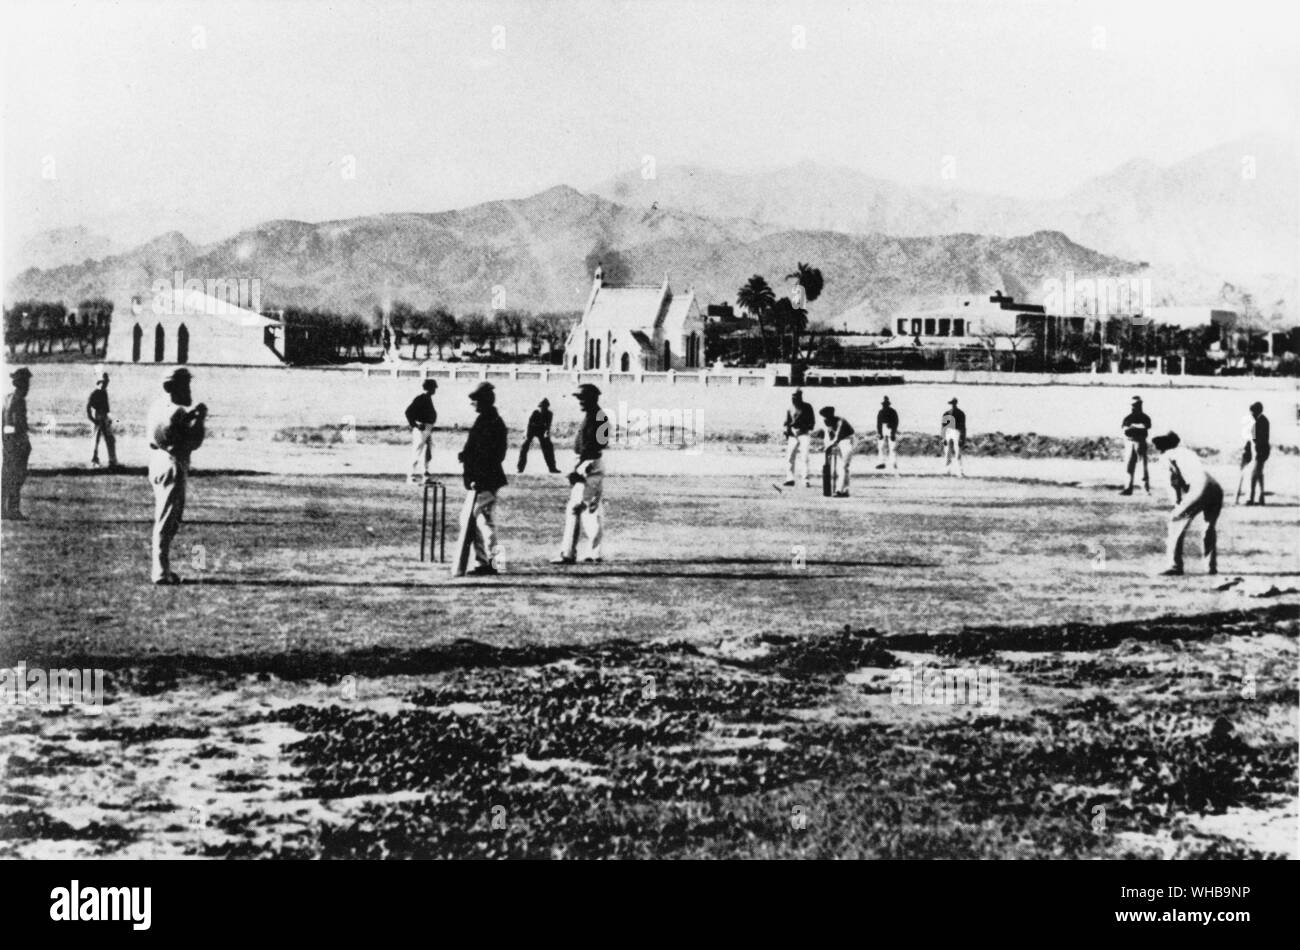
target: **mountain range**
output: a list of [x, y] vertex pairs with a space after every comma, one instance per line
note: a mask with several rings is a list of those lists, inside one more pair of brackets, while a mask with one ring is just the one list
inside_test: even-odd
[[180, 270], [186, 278], [260, 278], [262, 307], [315, 306], [362, 313], [401, 300], [418, 307], [445, 306], [457, 313], [484, 312], [493, 306], [534, 311], [581, 309], [597, 261], [610, 282], [659, 283], [666, 271], [675, 289], [693, 286], [704, 303], [730, 300], [752, 273], [764, 274], [781, 294], [783, 277], [801, 260], [822, 268], [827, 286], [809, 315], [837, 327], [872, 330], [892, 311], [918, 297], [1003, 291], [1023, 300], [1038, 300], [1045, 278], [1149, 275], [1155, 303], [1204, 303], [1214, 299], [1225, 280], [1250, 290], [1266, 309], [1281, 297], [1294, 317], [1297, 223], [1295, 159], [1273, 141], [1235, 142], [1165, 169], [1136, 161], [1085, 184], [1057, 202], [1031, 201], [891, 183], [850, 170], [805, 164], [773, 172], [739, 175], [695, 167], [661, 167], [651, 181], [634, 172], [595, 186], [589, 194], [561, 185], [523, 199], [495, 201], [447, 212], [374, 215], [319, 223], [269, 221], [210, 244], [196, 245], [174, 230], [120, 253], [82, 253], [111, 249], [86, 231], [66, 235], [76, 255], [57, 264], [57, 236], [35, 246], [46, 258], [9, 280], [7, 298], [79, 299], [101, 294], [121, 303]]

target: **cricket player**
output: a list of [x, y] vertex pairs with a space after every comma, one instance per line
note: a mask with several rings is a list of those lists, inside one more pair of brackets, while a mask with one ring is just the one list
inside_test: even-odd
[[28, 424], [26, 399], [32, 374], [26, 367], [20, 367], [9, 373], [13, 388], [4, 398], [2, 417], [2, 434], [3, 456], [0, 460], [0, 520], [27, 521], [20, 509], [20, 495], [27, 473], [31, 447]]
[[409, 476], [409, 482], [413, 484], [425, 483], [431, 478], [430, 465], [432, 454], [432, 439], [437, 416], [433, 401], [433, 395], [437, 389], [437, 381], [427, 378], [422, 385], [423, 391], [412, 400], [405, 413], [405, 417], [412, 434], [412, 470]]
[[[1268, 419], [1263, 413], [1263, 405], [1259, 402], [1254, 402], [1250, 407], [1252, 422], [1248, 435], [1247, 448], [1249, 455], [1250, 472], [1249, 495], [1246, 505], [1265, 505], [1264, 467], [1270, 453], [1270, 424]], [[1260, 495], [1256, 501], [1256, 486]]]
[[804, 401], [802, 390], [796, 390], [792, 395], [792, 406], [787, 411], [784, 424], [784, 432], [787, 438], [788, 472], [784, 485], [793, 487], [796, 483], [796, 459], [800, 463], [804, 487], [809, 487], [809, 452], [812, 432], [815, 427], [815, 416], [812, 406]]
[[1199, 513], [1204, 517], [1203, 554], [1208, 574], [1217, 574], [1217, 521], [1223, 506], [1223, 491], [1220, 485], [1205, 469], [1201, 461], [1194, 452], [1180, 445], [1180, 438], [1176, 433], [1170, 432], [1152, 439], [1152, 443], [1161, 454], [1168, 467], [1175, 505], [1168, 522], [1167, 543], [1167, 566], [1159, 575], [1175, 576], [1184, 574], [1182, 542], [1192, 518]]
[[884, 470], [889, 465], [897, 476], [898, 468], [896, 451], [899, 420], [897, 411], [892, 407], [889, 397], [882, 398], [881, 408], [877, 415], [877, 445], [879, 462], [876, 466], [876, 470]]
[[155, 521], [152, 538], [152, 580], [155, 585], [181, 584], [181, 578], [170, 569], [170, 547], [183, 519], [191, 455], [204, 441], [207, 407], [201, 403], [192, 408], [191, 373], [182, 367], [174, 370], [164, 379], [162, 386], [166, 394], [151, 407], [147, 416], [146, 431], [150, 439], [150, 456], [148, 475], [155, 496]]
[[109, 469], [116, 469], [118, 465], [115, 448], [115, 440], [110, 417], [110, 407], [108, 395], [109, 374], [103, 373], [90, 393], [85, 411], [94, 428], [94, 442], [92, 450], [92, 467], [100, 468], [99, 447], [101, 438], [106, 448]]
[[827, 406], [820, 410], [823, 421], [823, 427], [817, 431], [825, 439], [825, 451], [835, 476], [835, 482], [839, 487], [834, 493], [834, 497], [849, 497], [850, 472], [848, 467], [856, 444], [854, 430], [847, 420], [836, 415], [834, 407]]
[[1149, 494], [1150, 490], [1147, 441], [1151, 427], [1150, 417], [1143, 412], [1142, 398], [1134, 395], [1130, 412], [1122, 421], [1122, 429], [1127, 440], [1126, 455], [1126, 467], [1128, 478], [1128, 485], [1120, 493], [1127, 496], [1133, 494], [1136, 469], [1139, 458], [1142, 465], [1144, 490]]
[[946, 472], [951, 473], [954, 460], [956, 465], [956, 472], [959, 477], [965, 478], [962, 462], [962, 456], [966, 438], [966, 418], [964, 412], [958, 408], [958, 400], [954, 398], [949, 401], [950, 407], [941, 418], [941, 435], [943, 443], [943, 455]]
[[554, 415], [549, 408], [549, 400], [544, 397], [529, 418], [525, 438], [518, 455], [517, 472], [521, 474], [525, 471], [528, 455], [533, 439], [537, 439], [549, 472], [553, 474], [560, 473], [555, 463], [554, 450], [550, 434]]
[[508, 452], [508, 431], [495, 405], [495, 392], [492, 383], [481, 382], [470, 395], [477, 416], [459, 458], [463, 465], [463, 480], [467, 491], [476, 493], [473, 514], [475, 567], [467, 573], [472, 576], [495, 575], [499, 573], [495, 510], [499, 492], [507, 483], [503, 463]]
[[574, 441], [575, 463], [568, 476], [571, 487], [566, 507], [564, 528], [560, 552], [550, 563], [557, 564], [576, 564], [579, 530], [587, 536], [588, 551], [583, 560], [587, 563], [600, 563], [602, 559], [603, 517], [603, 480], [604, 476], [603, 451], [609, 440], [609, 425], [605, 413], [597, 403], [601, 392], [594, 384], [582, 384], [575, 393], [584, 414]]

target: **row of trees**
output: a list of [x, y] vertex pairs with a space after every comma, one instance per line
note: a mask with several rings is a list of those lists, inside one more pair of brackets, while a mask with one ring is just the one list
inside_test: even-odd
[[66, 354], [74, 344], [80, 353], [88, 352], [93, 356], [105, 353], [114, 304], [103, 298], [97, 297], [84, 300], [71, 312], [63, 303], [33, 300], [19, 301], [5, 308], [3, 314], [4, 342], [12, 359], [20, 346], [24, 355], [30, 355], [34, 346], [36, 354], [54, 353], [58, 344]]
[[[544, 350], [553, 357], [559, 354], [571, 326], [581, 317], [575, 312], [551, 312], [535, 314], [514, 310], [500, 310], [486, 314], [470, 314], [458, 318], [442, 307], [422, 311], [399, 301], [388, 311], [386, 325], [384, 311], [377, 306], [374, 311], [375, 343], [394, 347], [399, 351], [409, 344], [411, 358], [418, 358], [421, 347], [427, 359], [435, 349], [440, 360], [447, 350], [457, 351], [467, 344], [477, 352], [485, 351], [491, 358], [509, 342], [516, 358], [522, 357], [521, 347], [527, 343], [527, 355], [538, 358]], [[391, 339], [384, 341], [385, 332], [391, 332]]]

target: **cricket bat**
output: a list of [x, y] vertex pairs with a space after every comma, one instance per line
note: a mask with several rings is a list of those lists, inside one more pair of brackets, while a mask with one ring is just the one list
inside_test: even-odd
[[459, 517], [459, 533], [455, 560], [453, 564], [453, 576], [458, 577], [465, 576], [468, 570], [470, 556], [474, 538], [474, 513], [477, 501], [478, 491], [471, 491], [466, 494], [466, 499]]
[[830, 497], [833, 491], [832, 476], [833, 469], [830, 452], [828, 449], [825, 454], [822, 472], [822, 480], [823, 496]]

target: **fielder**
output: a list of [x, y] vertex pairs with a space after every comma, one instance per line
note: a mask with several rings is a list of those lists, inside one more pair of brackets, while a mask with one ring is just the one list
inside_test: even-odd
[[879, 462], [876, 466], [876, 470], [885, 470], [888, 464], [898, 476], [897, 447], [899, 420], [897, 412], [892, 406], [889, 397], [885, 396], [877, 416], [877, 445]]
[[588, 538], [588, 554], [582, 559], [588, 563], [600, 563], [602, 559], [603, 519], [603, 449], [608, 442], [608, 424], [605, 413], [598, 405], [600, 391], [594, 384], [581, 384], [576, 394], [584, 414], [574, 441], [575, 463], [568, 477], [571, 487], [565, 511], [564, 531], [559, 555], [551, 560], [551, 564], [576, 564], [579, 530]]
[[464, 487], [475, 496], [472, 518], [476, 567], [468, 572], [471, 576], [495, 575], [499, 573], [495, 510], [498, 492], [508, 483], [502, 466], [508, 451], [508, 430], [495, 406], [495, 392], [492, 383], [481, 382], [470, 395], [477, 415], [459, 459], [463, 464]]
[[155, 497], [155, 522], [152, 537], [152, 582], [157, 585], [181, 584], [181, 578], [170, 569], [170, 547], [183, 519], [191, 455], [204, 441], [207, 407], [201, 403], [191, 409], [191, 374], [183, 367], [175, 370], [164, 379], [162, 386], [167, 395], [152, 406], [147, 417], [146, 430], [151, 440], [148, 473]]
[[102, 438], [106, 449], [109, 469], [116, 469], [118, 465], [115, 448], [115, 438], [112, 428], [108, 392], [109, 377], [107, 373], [103, 373], [89, 396], [86, 408], [87, 415], [92, 424], [95, 433], [91, 461], [92, 467], [98, 468], [101, 464], [99, 456], [99, 445]]
[[[1254, 402], [1249, 409], [1253, 420], [1249, 430], [1246, 448], [1249, 453], [1249, 495], [1246, 505], [1265, 505], [1264, 467], [1270, 453], [1270, 424], [1268, 419], [1263, 413], [1263, 408], [1261, 402]], [[1258, 499], [1256, 502], [1256, 487], [1258, 487]]]
[[834, 484], [838, 486], [834, 493], [834, 497], [849, 497], [850, 472], [849, 467], [850, 459], [856, 446], [854, 429], [845, 418], [836, 416], [834, 407], [825, 407], [819, 411], [823, 419], [823, 427], [817, 431], [825, 438], [825, 451], [834, 475]]
[[943, 443], [943, 453], [945, 472], [951, 473], [953, 464], [955, 461], [957, 476], [964, 478], [965, 476], [962, 464], [962, 456], [966, 438], [966, 418], [964, 412], [958, 408], [958, 400], [954, 398], [949, 401], [950, 409], [941, 417], [941, 436]]
[[415, 397], [405, 411], [405, 417], [412, 434], [412, 470], [409, 476], [410, 483], [417, 484], [428, 481], [431, 477], [430, 466], [432, 455], [432, 439], [437, 416], [433, 401], [433, 395], [437, 388], [436, 380], [426, 379], [423, 383], [423, 392]]
[[784, 432], [787, 438], [787, 455], [788, 471], [784, 486], [794, 486], [796, 482], [796, 460], [798, 460], [802, 473], [804, 487], [809, 487], [809, 452], [812, 433], [815, 427], [815, 416], [812, 406], [804, 401], [802, 391], [797, 389], [792, 395], [792, 406], [787, 411], [784, 423]]
[[28, 424], [26, 399], [32, 374], [25, 366], [11, 371], [12, 390], [4, 397], [2, 418], [2, 434], [3, 456], [0, 460], [0, 520], [27, 521], [20, 509], [20, 495], [27, 473], [31, 447]]
[[1184, 573], [1182, 543], [1192, 518], [1199, 513], [1204, 517], [1203, 554], [1208, 575], [1217, 574], [1217, 522], [1223, 506], [1223, 491], [1220, 485], [1205, 469], [1200, 459], [1190, 450], [1180, 446], [1180, 438], [1176, 433], [1170, 432], [1152, 439], [1152, 443], [1161, 454], [1168, 465], [1175, 506], [1169, 518], [1167, 533], [1167, 567], [1159, 573], [1163, 576], [1178, 576]]
[[1138, 460], [1142, 463], [1144, 491], [1150, 493], [1147, 440], [1151, 427], [1150, 417], [1143, 412], [1141, 397], [1133, 396], [1131, 412], [1123, 419], [1122, 428], [1128, 441], [1126, 451], [1126, 467], [1128, 478], [1128, 485], [1120, 493], [1127, 496], [1133, 494], [1136, 469]]
[[549, 408], [549, 399], [543, 398], [536, 409], [531, 414], [528, 421], [525, 437], [520, 449], [517, 465], [517, 472], [521, 474], [525, 471], [529, 450], [535, 437], [538, 442], [549, 473], [558, 474], [560, 470], [556, 467], [553, 444], [550, 436], [553, 420], [553, 414]]

